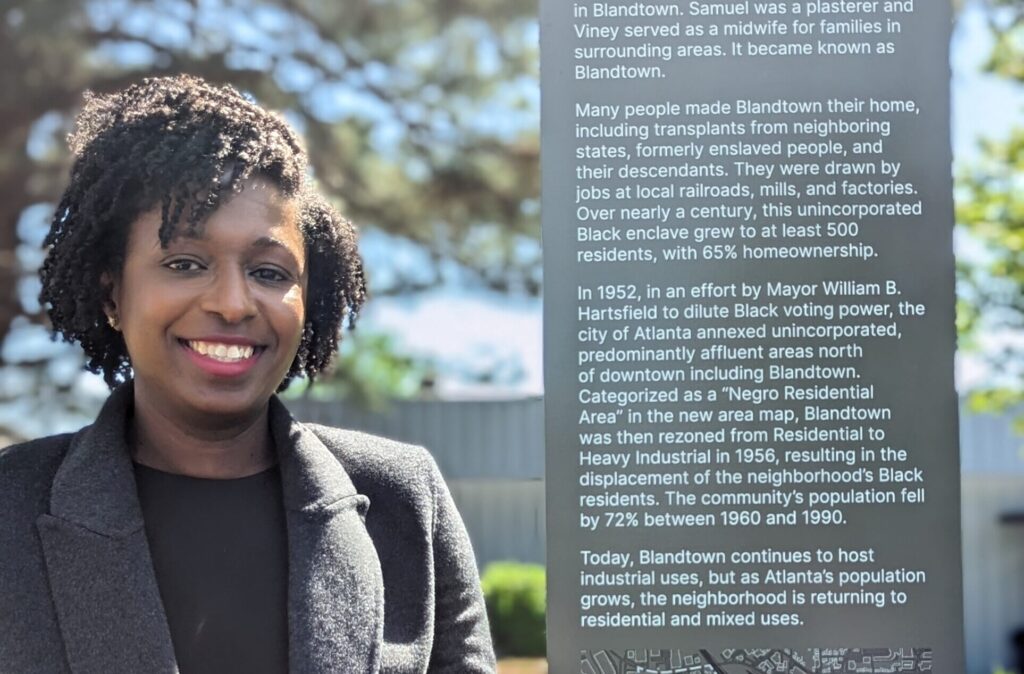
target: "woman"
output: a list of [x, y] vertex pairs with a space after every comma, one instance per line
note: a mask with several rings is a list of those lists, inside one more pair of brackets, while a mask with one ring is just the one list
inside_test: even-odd
[[306, 157], [293, 131], [280, 119], [229, 89], [182, 76], [147, 80], [111, 96], [88, 96], [70, 140], [76, 163], [48, 234], [42, 293], [56, 333], [83, 346], [90, 370], [100, 373], [114, 390], [94, 424], [73, 435], [54, 436], [8, 448], [0, 456], [0, 672], [97, 672], [487, 672], [495, 667], [471, 545], [435, 464], [423, 450], [374, 437], [296, 422], [275, 396], [297, 374], [312, 379], [330, 363], [344, 315], [353, 322], [366, 294], [353, 229], [308, 185]]

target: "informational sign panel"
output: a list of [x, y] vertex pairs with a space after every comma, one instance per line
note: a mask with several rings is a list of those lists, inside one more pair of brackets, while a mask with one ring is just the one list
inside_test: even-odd
[[554, 674], [650, 672], [938, 672], [963, 672], [957, 406], [953, 382], [954, 308], [948, 46], [951, 20], [948, 0], [725, 0], [637, 1], [541, 0], [543, 217], [544, 231], [549, 663]]

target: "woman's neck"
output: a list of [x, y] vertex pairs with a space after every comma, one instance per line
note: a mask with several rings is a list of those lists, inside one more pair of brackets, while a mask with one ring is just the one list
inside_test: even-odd
[[213, 427], [196, 424], [183, 424], [172, 419], [158, 409], [152, 409], [136, 398], [133, 417], [129, 421], [129, 446], [134, 461], [143, 465], [167, 472], [209, 479], [229, 479], [250, 476], [267, 469], [277, 462], [269, 427], [268, 408], [264, 407], [261, 413], [249, 419], [237, 420]]

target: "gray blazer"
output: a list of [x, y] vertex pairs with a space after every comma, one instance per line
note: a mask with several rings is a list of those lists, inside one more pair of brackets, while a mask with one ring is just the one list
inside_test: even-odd
[[[461, 520], [432, 458], [422, 449], [363, 434], [298, 423], [275, 397], [271, 402], [271, 428], [278, 450], [287, 528], [289, 668], [292, 673], [359, 672], [494, 672], [495, 664], [473, 554]], [[178, 671], [149, 552], [130, 459], [124, 440], [125, 418], [133, 397], [130, 384], [116, 389], [93, 424], [75, 434], [49, 437], [0, 450], [0, 673], [146, 674]]]

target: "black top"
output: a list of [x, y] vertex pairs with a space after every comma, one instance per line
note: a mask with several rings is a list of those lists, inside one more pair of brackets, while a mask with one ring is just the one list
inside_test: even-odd
[[277, 467], [249, 477], [224, 480], [204, 479], [172, 474], [135, 464], [137, 487], [157, 581], [181, 674], [240, 672], [256, 674], [286, 674], [288, 667], [287, 602], [287, 543], [280, 475]]

